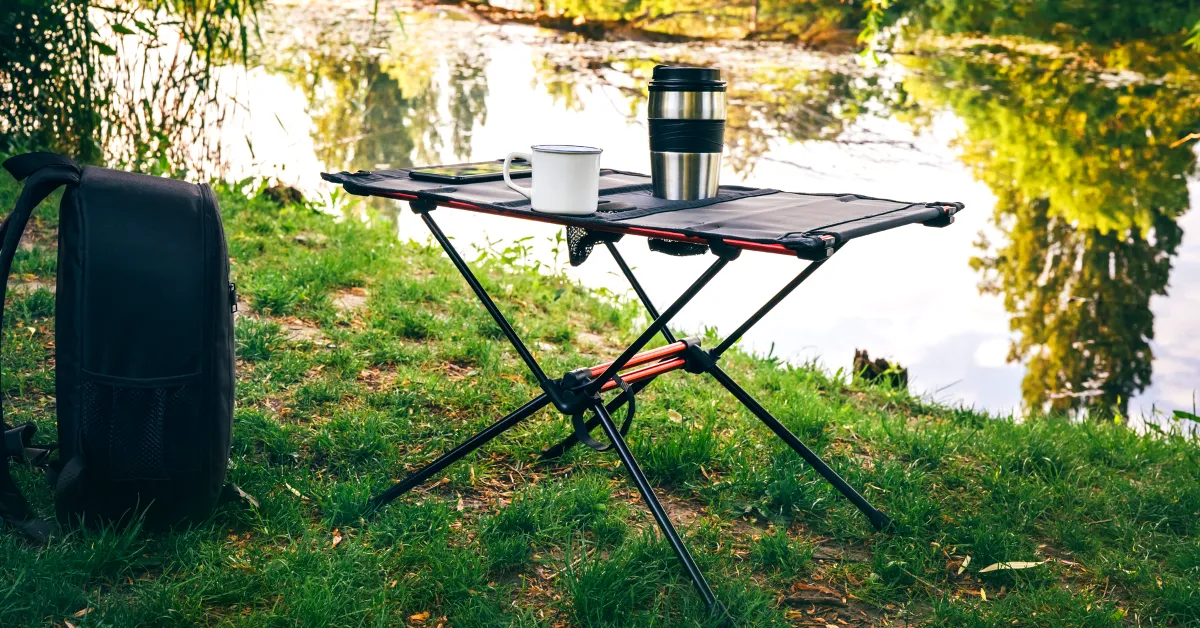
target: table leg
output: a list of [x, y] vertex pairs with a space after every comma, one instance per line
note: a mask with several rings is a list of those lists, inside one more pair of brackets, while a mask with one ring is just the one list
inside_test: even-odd
[[371, 512], [376, 511], [410, 490], [420, 485], [448, 466], [519, 423], [550, 403], [549, 396], [543, 393], [529, 402], [448, 452], [444, 454], [428, 465], [395, 484], [385, 492], [373, 498], [370, 505]]
[[882, 531], [890, 527], [891, 523], [889, 518], [873, 506], [845, 481], [816, 454], [806, 446], [789, 430], [773, 416], [747, 392], [736, 383], [718, 366], [714, 364], [708, 372], [738, 400], [754, 414], [840, 492], [845, 497], [853, 503], [870, 521], [876, 530]]
[[661, 504], [655, 495], [646, 477], [636, 461], [604, 405], [598, 402], [593, 408], [602, 428], [633, 480], [645, 503], [682, 564], [710, 610], [716, 614], [725, 615], [726, 611], [717, 601], [708, 583], [675, 529]]
[[609, 364], [605, 371], [591, 381], [584, 389], [585, 394], [589, 395], [599, 392], [604, 383], [611, 379], [622, 370], [629, 361], [633, 357], [656, 335], [664, 328], [685, 305], [709, 283], [715, 275], [727, 265], [731, 258], [720, 257], [698, 278], [660, 315], [654, 318], [650, 326], [615, 360]]
[[[613, 242], [605, 242], [605, 245], [624, 275], [630, 283], [635, 292], [652, 318], [656, 319], [659, 317], [659, 313], [652, 303], [647, 293], [639, 282]], [[672, 343], [676, 341], [675, 337], [668, 326], [664, 325], [661, 332], [668, 343]]]

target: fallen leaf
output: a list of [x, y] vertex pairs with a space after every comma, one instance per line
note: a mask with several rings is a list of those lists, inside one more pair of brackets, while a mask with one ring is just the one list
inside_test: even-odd
[[284, 484], [287, 489], [297, 497], [303, 497], [300, 491], [291, 486], [289, 483], [285, 482]]
[[77, 618], [83, 617], [89, 613], [92, 609], [90, 607], [79, 610], [72, 615]]
[[332, 542], [331, 547], [335, 548], [343, 541], [343, 537], [340, 533], [336, 528], [333, 532]]
[[968, 566], [971, 560], [971, 556], [967, 555], [963, 561], [957, 572], [957, 575], [961, 575]]
[[70, 621], [64, 620], [64, 622], [65, 628], [76, 628], [74, 624]]
[[674, 423], [678, 424], [682, 423], [683, 419], [682, 415], [678, 412], [672, 409], [668, 409], [667, 414], [668, 419]]
[[978, 573], [986, 573], [1001, 570], [1015, 570], [1026, 569], [1042, 565], [1046, 560], [1035, 562], [1015, 561], [991, 564], [978, 571]]
[[422, 612], [415, 614], [411, 615], [408, 619], [411, 621], [418, 623], [423, 623], [430, 618], [430, 612]]
[[987, 601], [987, 597], [985, 589], [981, 587], [980, 592], [981, 600], [983, 601]]
[[247, 493], [236, 484], [230, 484], [238, 497], [253, 505], [256, 509], [260, 507], [258, 500], [251, 495]]

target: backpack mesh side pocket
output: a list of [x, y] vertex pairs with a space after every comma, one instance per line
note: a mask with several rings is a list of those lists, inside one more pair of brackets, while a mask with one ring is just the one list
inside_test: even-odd
[[195, 411], [194, 387], [190, 385], [151, 388], [127, 387], [85, 381], [82, 386], [82, 432], [85, 458], [90, 467], [105, 469], [113, 480], [170, 480], [168, 461], [178, 461], [179, 452], [168, 450], [164, 443], [189, 442], [167, 437], [171, 431], [189, 423], [188, 419]]

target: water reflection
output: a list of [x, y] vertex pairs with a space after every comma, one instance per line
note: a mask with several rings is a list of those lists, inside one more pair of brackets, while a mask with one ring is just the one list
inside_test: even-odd
[[966, 126], [958, 141], [962, 161], [996, 193], [994, 220], [1003, 237], [1000, 242], [980, 241], [981, 255], [971, 262], [981, 272], [980, 290], [1003, 296], [1015, 336], [1008, 359], [1026, 363], [1022, 395], [1031, 408], [1054, 410], [1126, 411], [1130, 399], [1151, 383], [1154, 329], [1150, 298], [1166, 294], [1173, 259], [1183, 235], [1177, 220], [1190, 207], [1186, 178], [1195, 171], [1196, 157], [1190, 148], [1168, 148], [1172, 141], [1200, 125], [1200, 111], [1180, 104], [1196, 96], [1190, 85], [1173, 80], [1154, 82], [1139, 79], [1124, 85], [1105, 85], [1063, 61], [1024, 57], [984, 60], [953, 58], [919, 60], [906, 85], [921, 108], [950, 107]]
[[[1148, 388], [1152, 377], [1154, 318], [1150, 308], [1151, 297], [1166, 295], [1173, 258], [1183, 236], [1177, 220], [1190, 206], [1186, 180], [1195, 170], [1195, 153], [1188, 148], [1168, 148], [1175, 139], [1200, 126], [1200, 111], [1184, 104], [1197, 96], [1192, 75], [1176, 72], [1154, 81], [1131, 73], [1104, 76], [1076, 60], [1041, 58], [1011, 54], [908, 59], [909, 72], [901, 81], [853, 72], [787, 68], [765, 61], [746, 68], [723, 64], [731, 84], [726, 157], [735, 172], [746, 177], [779, 140], [887, 144], [889, 139], [856, 137], [859, 116], [870, 115], [906, 119], [918, 128], [929, 125], [938, 112], [949, 107], [965, 126], [956, 143], [962, 161], [997, 197], [993, 220], [999, 237], [980, 239], [980, 254], [970, 262], [980, 274], [980, 292], [1002, 296], [1014, 336], [1008, 358], [1026, 365], [1021, 394], [1027, 407], [1039, 411], [1127, 412], [1130, 399]], [[578, 82], [625, 86], [635, 119], [651, 66], [665, 60], [620, 50], [617, 55], [571, 64], [545, 64], [540, 74], [554, 77], [542, 82], [556, 94], [573, 94], [569, 86]], [[626, 75], [625, 82], [611, 78], [613, 72]]]
[[883, 74], [867, 72], [844, 63], [820, 63], [821, 57], [803, 59], [808, 63], [796, 63], [776, 46], [745, 46], [728, 55], [697, 48], [614, 47], [602, 44], [578, 44], [569, 47], [548, 46], [536, 62], [538, 86], [553, 97], [555, 104], [573, 111], [583, 111], [582, 91], [602, 90], [619, 94], [623, 101], [621, 110], [631, 123], [642, 124], [647, 96], [646, 86], [656, 63], [719, 66], [728, 84], [724, 163], [740, 177], [749, 177], [758, 163], [776, 144], [821, 141], [861, 147], [913, 145], [875, 134], [856, 124], [861, 115], [902, 110], [905, 102], [902, 86]]
[[[926, 196], [965, 168], [995, 196], [992, 218], [972, 260], [965, 254], [956, 263], [973, 277], [943, 285], [960, 304], [998, 298], [1012, 333], [993, 321], [989, 335], [1011, 341], [1007, 359], [1025, 367], [1019, 397], [1028, 408], [1101, 414], [1123, 410], [1155, 381], [1155, 305], [1169, 292], [1173, 265], [1187, 245], [1180, 222], [1191, 202], [1187, 186], [1197, 162], [1191, 147], [1168, 148], [1175, 139], [1200, 128], [1196, 81], [1189, 67], [1136, 45], [1125, 48], [1121, 72], [1098, 70], [1099, 61], [1022, 56], [1011, 52], [906, 59], [903, 67], [867, 71], [845, 56], [815, 55], [780, 45], [666, 45], [566, 41], [527, 29], [494, 28], [386, 6], [345, 8], [333, 18], [322, 9], [285, 7], [272, 14], [254, 62], [298, 96], [307, 125], [284, 134], [311, 136], [311, 149], [278, 157], [311, 180], [318, 169], [351, 170], [495, 158], [538, 133], [605, 145], [607, 165], [637, 168], [646, 157], [644, 127], [645, 84], [656, 62], [720, 65], [730, 82], [726, 161], [729, 180], [789, 189], [859, 190], [886, 196]], [[46, 17], [37, 33], [16, 28], [29, 14], [15, 14], [16, 44], [0, 52], [11, 59], [32, 50], [65, 71], [57, 74], [39, 64], [14, 67], [0, 111], [0, 129], [29, 128], [32, 143], [137, 166], [155, 161], [201, 173], [222, 170], [229, 161], [217, 150], [238, 133], [253, 135], [256, 129], [219, 125], [224, 110], [241, 106], [270, 111], [271, 103], [217, 87], [182, 35], [170, 49], [150, 54], [147, 42], [170, 40], [171, 34], [118, 38], [124, 48], [88, 69], [91, 58], [73, 53], [81, 18], [66, 12]], [[913, 290], [884, 304], [892, 310], [872, 318], [847, 304], [834, 318], [872, 322], [928, 317], [930, 305]], [[950, 125], [958, 130], [954, 146], [960, 166], [934, 161], [928, 144]], [[976, 340], [932, 334], [917, 341], [968, 355], [983, 350]], [[878, 235], [876, 248], [905, 256], [906, 268], [918, 268], [910, 242], [923, 238], [913, 230], [902, 243]], [[817, 334], [793, 321], [775, 329], [798, 355]], [[849, 361], [849, 349], [817, 346], [830, 367]], [[1200, 381], [1200, 365], [1188, 363], [1172, 383]], [[252, 154], [238, 174], [266, 170], [248, 137]], [[847, 274], [858, 278], [884, 271], [878, 259]], [[958, 226], [939, 235], [944, 243], [972, 236]], [[1174, 304], [1181, 289], [1194, 291], [1200, 278], [1172, 286]], [[915, 362], [920, 382], [922, 357], [896, 352], [890, 357]], [[997, 383], [969, 381], [970, 395]], [[1128, 71], [1155, 65], [1151, 79]], [[238, 58], [227, 51], [213, 57], [228, 63]], [[62, 78], [91, 71], [92, 81]], [[876, 337], [857, 332], [845, 344]], [[985, 202], [974, 201], [971, 212], [986, 212]], [[188, 137], [214, 149], [196, 151]], [[392, 213], [394, 203], [373, 204]], [[931, 384], [948, 385], [958, 374]]]
[[269, 70], [286, 74], [306, 97], [318, 159], [333, 170], [394, 168], [438, 162], [447, 151], [453, 159], [462, 159], [469, 154], [474, 127], [486, 122], [487, 84], [483, 74], [488, 62], [480, 41], [466, 37], [454, 40], [436, 39], [425, 26], [431, 16], [419, 13], [400, 18], [410, 21], [404, 28], [388, 19], [387, 23], [370, 22], [365, 40], [347, 42], [347, 33], [319, 28], [307, 29], [265, 60]]

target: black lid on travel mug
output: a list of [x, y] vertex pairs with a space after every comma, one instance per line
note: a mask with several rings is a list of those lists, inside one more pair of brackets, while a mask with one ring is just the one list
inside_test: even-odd
[[721, 80], [720, 70], [715, 68], [658, 65], [653, 68], [652, 78], [649, 84], [650, 91], [671, 91], [692, 92], [701, 91], [722, 92], [726, 91], [726, 83]]

